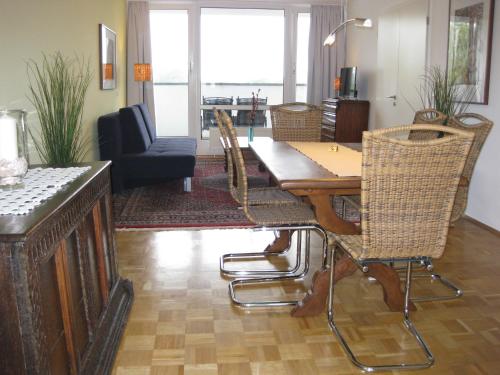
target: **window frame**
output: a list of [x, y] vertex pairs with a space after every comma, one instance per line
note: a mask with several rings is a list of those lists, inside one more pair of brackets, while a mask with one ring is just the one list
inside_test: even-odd
[[[202, 137], [202, 130], [199, 121], [201, 111], [206, 108], [201, 103], [201, 8], [255, 9], [284, 10], [284, 33], [283, 102], [294, 102], [296, 97], [297, 31], [298, 13], [310, 13], [310, 5], [285, 3], [272, 3], [261, 1], [244, 1], [236, 3], [232, 1], [171, 1], [167, 2], [161, 1], [150, 1], [150, 10], [181, 9], [188, 11], [188, 52], [189, 56], [188, 81], [188, 103], [189, 113], [188, 124], [190, 136], [196, 137], [200, 154], [210, 154], [212, 136], [208, 139]], [[260, 107], [268, 111], [269, 105]], [[242, 109], [241, 107], [234, 105], [235, 109]], [[218, 137], [214, 144], [217, 144]]]

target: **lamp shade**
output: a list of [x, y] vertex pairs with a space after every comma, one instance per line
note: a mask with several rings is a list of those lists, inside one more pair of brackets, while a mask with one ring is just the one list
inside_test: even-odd
[[113, 64], [110, 63], [106, 63], [104, 64], [103, 65], [104, 79], [107, 80], [112, 80], [114, 75], [113, 72]]
[[372, 20], [369, 18], [354, 18], [345, 21], [335, 28], [325, 39], [323, 45], [326, 46], [332, 46], [335, 42], [336, 38], [335, 34], [342, 28], [348, 24], [354, 22], [356, 27], [365, 28], [372, 28], [373, 24]]
[[334, 87], [335, 91], [339, 91], [341, 86], [341, 79], [340, 77], [336, 77], [334, 81]]
[[139, 64], [134, 64], [134, 80], [137, 81], [151, 81], [152, 79], [152, 73], [151, 64], [147, 63], [137, 63]]

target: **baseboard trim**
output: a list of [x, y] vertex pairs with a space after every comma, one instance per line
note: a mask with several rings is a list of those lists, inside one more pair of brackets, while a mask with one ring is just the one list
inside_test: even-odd
[[469, 221], [486, 230], [499, 237], [500, 237], [500, 231], [485, 224], [467, 215], [465, 215], [464, 218]]

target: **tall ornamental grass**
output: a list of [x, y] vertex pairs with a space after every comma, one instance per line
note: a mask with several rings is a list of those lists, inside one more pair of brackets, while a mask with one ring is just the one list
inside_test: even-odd
[[437, 66], [431, 66], [422, 78], [422, 83], [419, 89], [419, 94], [423, 109], [430, 108], [436, 109], [449, 117], [465, 112], [475, 97], [476, 91], [473, 87], [461, 87], [458, 82], [456, 75], [448, 75], [446, 71]]
[[29, 99], [36, 109], [40, 124], [40, 132], [29, 131], [40, 157], [44, 163], [54, 166], [64, 166], [81, 161], [88, 151], [89, 141], [82, 135], [82, 118], [86, 93], [93, 75], [90, 69], [89, 62], [84, 59], [81, 62], [78, 58], [70, 59], [63, 56], [59, 51], [50, 56], [44, 55], [41, 63], [30, 60], [27, 64], [29, 83]]

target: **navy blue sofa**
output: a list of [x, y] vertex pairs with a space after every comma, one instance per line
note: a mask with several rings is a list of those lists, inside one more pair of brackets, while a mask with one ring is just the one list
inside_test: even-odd
[[197, 144], [195, 138], [189, 137], [157, 137], [155, 128], [148, 110], [144, 103], [123, 108], [116, 112], [99, 117], [98, 122], [98, 128], [100, 160], [112, 160], [111, 175], [113, 193], [119, 193], [125, 188], [167, 181], [173, 179], [184, 178], [184, 190], [191, 191], [191, 178], [194, 174]]

